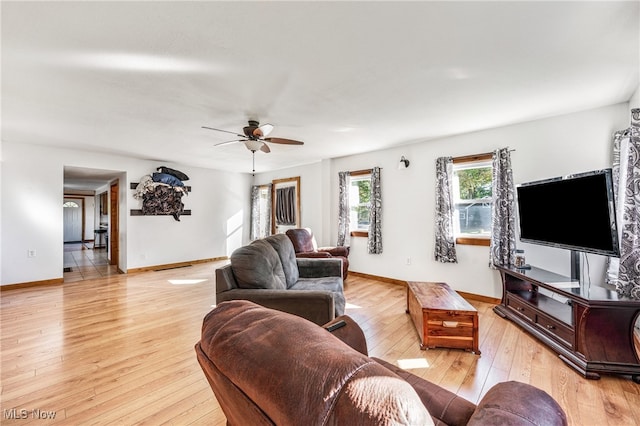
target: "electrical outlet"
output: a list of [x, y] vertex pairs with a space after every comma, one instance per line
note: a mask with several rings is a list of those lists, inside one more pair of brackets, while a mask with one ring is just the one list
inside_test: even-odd
[[411, 265], [411, 257], [407, 257], [406, 260], [406, 265]]
[[27, 250], [27, 256], [28, 258], [32, 258], [36, 257], [36, 250], [34, 249], [31, 249]]

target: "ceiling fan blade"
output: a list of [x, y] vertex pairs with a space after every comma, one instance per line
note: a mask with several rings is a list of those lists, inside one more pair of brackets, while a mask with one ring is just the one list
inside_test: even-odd
[[266, 123], [259, 127], [258, 128], [262, 134], [260, 136], [264, 137], [269, 135], [273, 129], [273, 124]]
[[270, 149], [266, 143], [263, 143], [260, 149], [262, 151], [266, 153], [270, 153], [271, 152]]
[[225, 145], [237, 142], [245, 142], [246, 140], [247, 139], [242, 139], [240, 140], [232, 140], [219, 143], [218, 143], [213, 146], [218, 146]]
[[268, 142], [280, 144], [295, 145], [302, 145], [305, 143], [300, 141], [290, 139], [282, 138], [265, 138], [264, 140]]
[[220, 129], [204, 126], [202, 126], [202, 128], [216, 131], [223, 132], [235, 135], [242, 138], [245, 138], [246, 136], [238, 133]]

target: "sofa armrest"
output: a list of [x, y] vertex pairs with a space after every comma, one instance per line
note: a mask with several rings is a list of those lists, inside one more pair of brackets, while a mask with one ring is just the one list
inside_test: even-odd
[[368, 351], [365, 336], [362, 330], [356, 322], [350, 317], [346, 315], [342, 315], [323, 325], [324, 329], [332, 325], [341, 321], [345, 321], [345, 325], [330, 332], [333, 335], [351, 347], [364, 355], [368, 355]]
[[299, 258], [330, 258], [332, 257], [330, 253], [326, 252], [298, 252], [300, 253], [296, 253], [296, 257]]
[[342, 259], [338, 258], [296, 258], [300, 277], [305, 278], [338, 277], [342, 277]]
[[376, 361], [409, 383], [415, 390], [432, 417], [450, 426], [461, 426], [466, 425], [473, 414], [476, 408], [474, 404], [439, 386], [379, 358], [372, 358]]
[[335, 318], [335, 306], [333, 293], [329, 291], [297, 290], [253, 289], [233, 289], [216, 295], [216, 304], [230, 300], [248, 300], [265, 307], [293, 314], [306, 319], [320, 325], [327, 323]]
[[340, 256], [347, 257], [349, 256], [350, 248], [349, 246], [338, 246], [334, 247], [321, 247], [317, 248], [318, 252], [323, 252], [328, 253], [333, 256]]
[[528, 384], [512, 381], [497, 384], [491, 388], [478, 404], [477, 408], [469, 421], [468, 425], [502, 425], [507, 424], [521, 426], [543, 425], [554, 426], [567, 426], [566, 414], [556, 401], [548, 394], [542, 390]]
[[238, 287], [231, 265], [232, 264], [227, 264], [215, 270], [216, 288], [216, 294], [218, 294]]

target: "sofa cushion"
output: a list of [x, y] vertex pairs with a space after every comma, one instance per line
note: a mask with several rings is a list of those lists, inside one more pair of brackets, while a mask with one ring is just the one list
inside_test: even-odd
[[343, 282], [341, 277], [329, 276], [328, 277], [314, 278], [300, 278], [293, 286], [288, 289], [293, 290], [304, 290], [331, 291], [334, 297], [335, 315], [337, 316], [344, 315], [346, 303], [343, 290]]
[[264, 308], [247, 301], [222, 302], [205, 317], [200, 344], [204, 357], [234, 386], [234, 394], [253, 404], [265, 414], [264, 423], [314, 425], [358, 424], [363, 425], [432, 425], [430, 415], [411, 386], [370, 358], [348, 346], [323, 328], [296, 316]]
[[309, 228], [299, 228], [295, 229], [290, 229], [286, 231], [286, 235], [290, 238], [294, 247], [296, 253], [307, 252], [313, 252], [317, 249], [313, 235]]
[[403, 379], [412, 386], [416, 391], [434, 419], [438, 422], [448, 425], [466, 425], [473, 414], [476, 407], [474, 404], [446, 389], [413, 374], [395, 365], [375, 357], [371, 357], [377, 362]]
[[268, 243], [263, 240], [256, 240], [250, 244], [239, 248], [234, 251], [230, 257], [231, 265], [238, 287], [248, 289], [287, 289], [285, 276], [279, 256], [273, 247]]
[[299, 279], [299, 274], [294, 247], [290, 239], [285, 234], [277, 234], [264, 238], [264, 241], [268, 242], [275, 250], [277, 252], [281, 262], [284, 273], [287, 288], [291, 288]]
[[345, 385], [326, 424], [331, 425], [351, 424], [384, 426], [399, 425], [416, 425], [425, 426], [434, 425], [433, 419], [416, 392], [408, 383], [377, 363], [373, 363], [364, 366], [351, 376]]

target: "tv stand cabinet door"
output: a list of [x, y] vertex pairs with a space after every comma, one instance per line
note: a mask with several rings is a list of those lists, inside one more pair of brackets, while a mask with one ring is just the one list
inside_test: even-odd
[[595, 363], [606, 369], [616, 370], [618, 366], [624, 364], [637, 366], [637, 373], [640, 373], [640, 359], [634, 343], [633, 330], [633, 325], [640, 312], [640, 308], [636, 307], [615, 306], [599, 307], [581, 306], [577, 311], [577, 351], [583, 354], [588, 363]]

